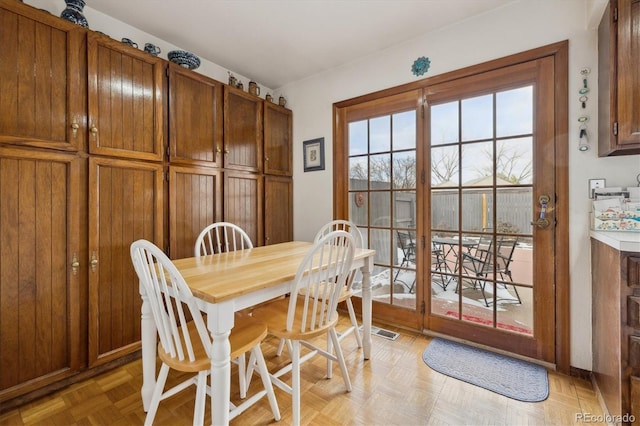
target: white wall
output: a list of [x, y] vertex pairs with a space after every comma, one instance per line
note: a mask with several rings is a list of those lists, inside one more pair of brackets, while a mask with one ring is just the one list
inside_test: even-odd
[[[305, 80], [292, 83], [281, 89], [294, 113], [294, 238], [300, 240], [311, 240], [317, 228], [332, 218], [332, 103], [417, 80], [410, 70], [413, 61], [419, 56], [429, 56], [432, 66], [424, 78], [563, 40], [569, 39], [569, 137], [570, 219], [571, 311], [571, 366], [591, 371], [592, 362], [591, 339], [591, 291], [588, 213], [590, 209], [587, 187], [589, 178], [606, 178], [608, 185], [636, 185], [635, 177], [640, 171], [640, 155], [612, 158], [597, 158], [597, 27], [604, 3], [598, 1], [570, 0], [523, 0], [433, 33], [388, 50]], [[591, 138], [592, 149], [586, 152], [578, 151], [578, 116], [582, 114], [577, 94], [582, 82], [580, 72], [583, 67], [592, 68], [588, 79], [591, 90], [585, 113], [589, 116], [588, 133]], [[325, 137], [326, 170], [303, 173], [302, 140]]]

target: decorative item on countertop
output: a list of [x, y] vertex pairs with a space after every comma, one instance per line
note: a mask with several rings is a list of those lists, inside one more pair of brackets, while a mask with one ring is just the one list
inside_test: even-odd
[[85, 5], [85, 0], [65, 0], [66, 8], [62, 12], [60, 16], [64, 19], [86, 28], [89, 28], [88, 22], [82, 12]]
[[273, 102], [273, 98], [271, 94], [267, 93], [265, 97], [265, 100], [269, 102]]
[[234, 87], [236, 87], [237, 83], [237, 78], [230, 73], [232, 72], [228, 72], [229, 76], [228, 85]]
[[411, 69], [413, 74], [417, 76], [421, 76], [427, 72], [429, 70], [430, 66], [430, 59], [427, 57], [423, 56], [416, 59], [413, 64]]
[[138, 48], [138, 44], [130, 39], [128, 38], [123, 38], [122, 37], [121, 42], [135, 48]]
[[159, 53], [161, 53], [161, 49], [157, 46], [151, 43], [146, 43], [144, 47], [144, 51], [154, 56], [158, 56]]
[[168, 52], [167, 56], [170, 61], [175, 63], [181, 66], [192, 70], [198, 68], [200, 65], [200, 60], [197, 56], [192, 53], [186, 51], [180, 50], [176, 50]]
[[253, 95], [258, 96], [260, 95], [260, 88], [255, 81], [250, 81], [248, 85], [248, 92]]
[[286, 99], [282, 96], [280, 96], [279, 99], [278, 104], [283, 107], [285, 107], [286, 103]]

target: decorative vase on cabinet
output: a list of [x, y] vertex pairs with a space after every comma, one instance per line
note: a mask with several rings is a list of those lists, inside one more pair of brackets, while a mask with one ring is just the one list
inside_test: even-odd
[[82, 12], [85, 5], [85, 0], [65, 0], [66, 7], [61, 14], [61, 18], [77, 24], [84, 27], [89, 28], [88, 22]]

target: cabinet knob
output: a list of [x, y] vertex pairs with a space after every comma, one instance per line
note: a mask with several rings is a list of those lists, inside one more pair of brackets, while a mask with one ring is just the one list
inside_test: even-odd
[[229, 154], [230, 150], [229, 152], [229, 149], [225, 149], [224, 152], [225, 154]]
[[269, 157], [267, 157], [269, 156], [265, 157], [265, 161], [269, 162], [267, 161], [269, 161]]
[[72, 123], [70, 127], [71, 127], [73, 136], [75, 137], [79, 128], [79, 124], [77, 123]]
[[95, 251], [93, 251], [92, 254], [90, 263], [92, 272], [96, 272], [97, 264], [98, 266], [98, 260]]
[[90, 128], [90, 132], [93, 134], [97, 134], [98, 132], [98, 131], [97, 127], [93, 126]]
[[73, 275], [77, 275], [78, 270], [80, 265], [76, 253], [74, 253], [73, 256], [71, 266]]
[[221, 153], [222, 151], [220, 147], [219, 146], [216, 148], [216, 152], [218, 153]]

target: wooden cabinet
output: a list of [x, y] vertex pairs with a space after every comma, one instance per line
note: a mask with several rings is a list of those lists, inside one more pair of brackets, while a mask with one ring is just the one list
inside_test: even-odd
[[611, 0], [604, 14], [600, 24], [598, 33], [599, 63], [599, 156], [633, 154], [640, 154], [640, 74], [637, 70], [640, 61], [640, 0]]
[[222, 174], [221, 170], [203, 167], [169, 165], [169, 223], [170, 257], [176, 259], [193, 256], [196, 238], [202, 230], [208, 225], [215, 222], [222, 221]]
[[264, 241], [264, 245], [274, 244], [291, 241], [293, 240], [293, 181], [291, 177], [273, 176], [266, 175], [264, 178], [264, 203], [265, 207], [264, 232], [265, 236]]
[[292, 136], [292, 111], [269, 102], [264, 102], [264, 173], [270, 175], [293, 176]]
[[170, 63], [168, 68], [169, 100], [169, 155], [171, 163], [179, 163], [211, 167], [221, 167], [222, 154], [223, 104], [223, 84], [174, 64]]
[[259, 246], [264, 245], [263, 191], [263, 176], [259, 174], [230, 171], [224, 171], [224, 220], [236, 224], [245, 230], [255, 246]]
[[86, 266], [81, 264], [82, 259], [79, 223], [79, 178], [82, 160], [73, 154], [28, 150], [0, 147], [0, 402], [7, 400], [66, 378], [78, 372], [83, 366], [81, 343], [82, 306], [82, 272]]
[[85, 31], [76, 25], [14, 1], [3, 1], [0, 5], [0, 143], [5, 143], [63, 150], [78, 150], [83, 148], [86, 129], [86, 95], [84, 74], [86, 69], [86, 52]]
[[141, 300], [139, 293], [138, 280], [132, 265], [129, 251], [130, 243], [143, 238], [163, 247], [163, 164], [110, 158], [90, 157], [89, 162], [89, 366], [106, 362], [139, 349]]
[[593, 333], [593, 371], [594, 379], [610, 414], [617, 417], [624, 424], [628, 424], [629, 414], [639, 418], [640, 394], [638, 386], [640, 375], [640, 253], [622, 252], [604, 243], [592, 238], [591, 243], [592, 267]]
[[225, 169], [239, 170], [259, 173], [262, 172], [263, 156], [262, 152], [263, 142], [263, 102], [260, 98], [230, 86], [225, 86], [224, 97], [224, 143], [223, 150], [224, 158], [223, 165]]
[[89, 152], [95, 154], [160, 161], [164, 159], [163, 138], [163, 73], [165, 64], [163, 60], [104, 36], [91, 32], [88, 36], [88, 106]]

